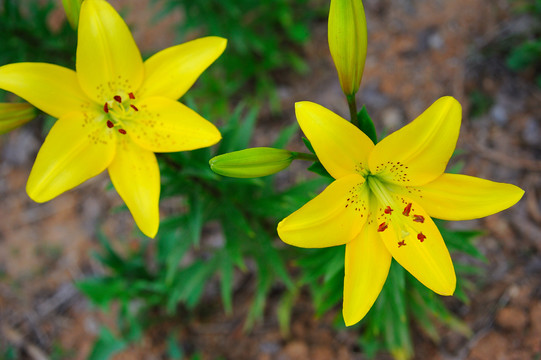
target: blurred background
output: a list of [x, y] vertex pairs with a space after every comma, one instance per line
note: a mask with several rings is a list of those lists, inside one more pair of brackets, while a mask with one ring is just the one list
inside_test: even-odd
[[[316, 311], [309, 291], [302, 286], [289, 301], [283, 296], [288, 282], [271, 276], [261, 292], [261, 271], [256, 260], [247, 260], [244, 266], [231, 271], [230, 296], [224, 294], [219, 271], [187, 267], [185, 286], [193, 286], [198, 295], [177, 295], [173, 313], [165, 317], [151, 300], [117, 301], [124, 288], [109, 277], [110, 297], [91, 281], [81, 287], [74, 284], [85, 279], [145, 271], [151, 284], [161, 264], [155, 255], [161, 251], [153, 241], [142, 239], [105, 173], [47, 203], [35, 204], [25, 194], [25, 183], [38, 150], [54, 120], [40, 114], [39, 119], [0, 137], [0, 359], [188, 359], [365, 359], [369, 350], [359, 337], [362, 327], [347, 329], [336, 324], [342, 307], [333, 304], [323, 312]], [[501, 0], [364, 0], [369, 33], [367, 61], [357, 103], [366, 105], [381, 137], [411, 121], [439, 97], [451, 94], [463, 105], [463, 121], [455, 163], [466, 174], [517, 185], [526, 190], [524, 198], [511, 209], [484, 219], [453, 224], [454, 229], [477, 229], [483, 233], [474, 242], [485, 261], [465, 257], [463, 264], [476, 269], [467, 292], [470, 301], [444, 299], [448, 309], [465, 323], [454, 327], [436, 325], [436, 337], [412, 324], [410, 329], [417, 359], [541, 359], [541, 127], [541, 2]], [[110, 0], [131, 28], [144, 57], [169, 46], [201, 36], [218, 35], [229, 39], [226, 50], [182, 100], [219, 126], [227, 126], [234, 118], [249, 129], [246, 146], [266, 146], [286, 138], [284, 128], [293, 136], [286, 148], [296, 151], [304, 150], [294, 115], [295, 101], [311, 100], [347, 117], [347, 107], [327, 46], [328, 0], [224, 0], [220, 1], [144, 0]], [[46, 61], [74, 68], [76, 33], [68, 26], [60, 0], [0, 0], [0, 65], [22, 61]], [[225, 246], [217, 221], [201, 221], [195, 245], [182, 250], [181, 264], [205, 264], [213, 249]], [[296, 164], [275, 178], [275, 187], [283, 188], [311, 178], [303, 164]], [[163, 218], [195, 206], [174, 195], [160, 202]], [[130, 315], [145, 307], [146, 319], [158, 318], [142, 325]], [[392, 359], [388, 353], [377, 352], [376, 359]], [[0, 92], [0, 101], [14, 100], [11, 95]], [[172, 222], [161, 223], [165, 233]], [[283, 267], [295, 271], [288, 261]]]

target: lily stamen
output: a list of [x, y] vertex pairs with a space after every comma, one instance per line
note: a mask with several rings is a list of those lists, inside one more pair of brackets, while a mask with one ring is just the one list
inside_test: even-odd
[[403, 213], [401, 213], [405, 216], [409, 216], [411, 210], [412, 204], [413, 203], [408, 203], [408, 204], [404, 209]]

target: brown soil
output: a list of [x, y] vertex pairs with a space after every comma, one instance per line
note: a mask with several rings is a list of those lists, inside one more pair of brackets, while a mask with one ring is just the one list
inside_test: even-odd
[[[506, 1], [470, 0], [443, 1], [401, 0], [365, 0], [368, 21], [369, 47], [365, 74], [357, 102], [365, 104], [380, 129], [394, 130], [411, 120], [440, 96], [452, 95], [462, 103], [465, 114], [458, 147], [467, 152], [459, 158], [465, 162], [463, 173], [518, 185], [527, 191], [525, 197], [512, 209], [484, 219], [457, 224], [465, 228], [481, 228], [487, 233], [476, 243], [488, 259], [477, 289], [470, 293], [471, 303], [458, 306], [455, 311], [474, 331], [468, 338], [442, 328], [442, 340], [437, 345], [420, 332], [415, 332], [416, 359], [537, 359], [541, 357], [541, 164], [541, 120], [538, 109], [541, 92], [533, 83], [530, 74], [517, 75], [507, 69], [501, 56], [484, 56], [487, 50], [518, 27]], [[22, 358], [39, 359], [55, 358], [85, 359], [101, 323], [113, 324], [111, 314], [103, 314], [92, 308], [73, 286], [73, 281], [104, 270], [91, 257], [92, 250], [97, 248], [96, 231], [100, 229], [123, 240], [122, 246], [136, 243], [131, 234], [133, 223], [128, 213], [110, 213], [112, 208], [121, 203], [115, 192], [105, 190], [108, 180], [104, 174], [46, 204], [37, 204], [28, 199], [24, 186], [42, 138], [35, 123], [0, 138], [0, 308], [0, 350], [9, 346], [16, 348]], [[171, 328], [177, 330], [179, 341], [188, 349], [201, 350], [204, 359], [356, 359], [364, 359], [353, 331], [336, 331], [332, 325], [333, 313], [316, 320], [308, 298], [302, 297], [294, 309], [290, 336], [282, 337], [274, 312], [275, 301], [271, 298], [266, 317], [249, 334], [242, 331], [251, 292], [247, 289], [237, 289], [233, 315], [225, 316], [218, 306], [213, 316], [199, 319], [183, 327], [173, 323], [151, 329], [142, 341], [116, 357], [120, 359], [166, 359], [164, 337]], [[263, 146], [269, 131], [275, 131], [277, 124], [286, 125], [295, 122], [293, 107], [295, 101], [308, 100], [316, 102], [345, 115], [347, 110], [326, 44], [326, 23], [314, 24], [312, 41], [304, 49], [311, 71], [305, 76], [288, 76], [288, 81], [280, 85], [283, 107], [280, 119], [270, 116], [260, 119], [260, 136], [254, 141]], [[153, 50], [171, 45], [168, 26], [182, 17], [176, 13], [149, 38], [155, 24], [148, 25], [149, 15], [132, 7], [129, 22], [136, 25], [135, 38], [144, 50]], [[487, 114], [474, 119], [468, 116], [472, 90], [481, 90], [495, 100]], [[63, 349], [63, 355], [54, 356], [55, 349]], [[110, 1], [116, 6], [129, 1]], [[155, 37], [164, 42], [156, 46]]]

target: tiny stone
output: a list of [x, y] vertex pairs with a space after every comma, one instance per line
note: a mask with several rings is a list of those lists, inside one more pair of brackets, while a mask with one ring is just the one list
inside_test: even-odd
[[427, 40], [428, 44], [428, 46], [432, 49], [439, 50], [443, 48], [444, 44], [444, 40], [438, 32], [435, 32], [429, 36]]
[[540, 145], [541, 131], [538, 122], [533, 117], [529, 117], [527, 120], [523, 129], [522, 136], [526, 144], [533, 146]]
[[391, 108], [387, 108], [382, 111], [382, 120], [385, 127], [391, 130], [393, 130], [397, 129], [401, 126], [404, 121], [404, 117], [401, 110], [399, 108], [393, 107], [389, 107]]
[[503, 125], [507, 123], [508, 121], [508, 113], [505, 107], [501, 104], [495, 104], [490, 111], [490, 115], [494, 122], [499, 125]]

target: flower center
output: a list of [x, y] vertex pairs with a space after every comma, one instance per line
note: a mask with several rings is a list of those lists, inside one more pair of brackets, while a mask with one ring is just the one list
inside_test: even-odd
[[425, 241], [426, 237], [423, 233], [421, 228], [425, 221], [424, 215], [415, 214], [413, 203], [401, 197], [399, 197], [388, 189], [383, 181], [374, 175], [368, 175], [365, 179], [377, 205], [375, 210], [372, 214], [372, 218], [378, 226], [377, 232], [383, 232], [387, 230], [391, 224], [395, 227], [397, 237], [397, 247], [407, 246], [406, 238], [411, 234], [417, 233], [416, 239], [421, 243]]
[[119, 133], [125, 135], [126, 131], [123, 127], [123, 121], [128, 120], [134, 116], [140, 110], [132, 103], [135, 98], [133, 92], [129, 92], [131, 93], [125, 94], [124, 93], [115, 95], [112, 100], [106, 101], [103, 107], [103, 111], [107, 114], [107, 118], [106, 125], [109, 128], [117, 128]]

